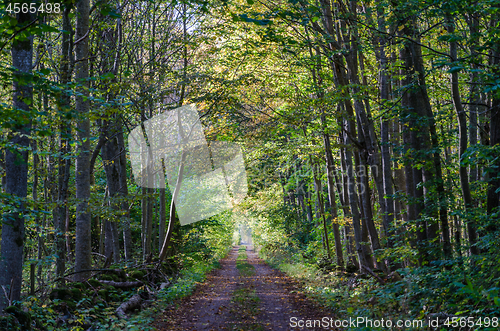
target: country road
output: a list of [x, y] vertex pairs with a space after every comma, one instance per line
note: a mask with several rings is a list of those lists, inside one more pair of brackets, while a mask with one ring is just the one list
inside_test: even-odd
[[208, 330], [270, 330], [274, 331], [295, 330], [333, 330], [328, 328], [302, 328], [292, 325], [289, 320], [293, 317], [300, 319], [320, 319], [324, 317], [331, 317], [332, 315], [312, 302], [300, 290], [297, 283], [282, 273], [270, 267], [253, 251], [253, 247], [248, 245], [241, 245], [240, 256], [246, 253], [246, 260], [248, 272], [243, 273], [237, 267], [238, 251], [240, 247], [234, 247], [228, 256], [221, 261], [221, 268], [214, 271], [208, 275], [206, 281], [196, 289], [193, 295], [183, 299], [175, 305], [168, 308], [157, 325], [159, 330], [169, 331]]

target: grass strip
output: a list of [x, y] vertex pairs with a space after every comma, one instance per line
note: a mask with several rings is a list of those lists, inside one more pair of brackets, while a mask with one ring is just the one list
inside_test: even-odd
[[246, 279], [246, 277], [255, 275], [255, 268], [247, 262], [246, 246], [240, 246], [236, 262], [236, 266], [240, 274], [240, 278], [241, 282], [239, 288], [233, 292], [231, 302], [231, 314], [235, 319], [231, 324], [230, 330], [265, 331], [264, 327], [255, 321], [260, 312], [260, 298], [256, 295], [255, 291]]
[[238, 256], [236, 262], [236, 266], [241, 276], [251, 276], [255, 275], [255, 268], [250, 264], [247, 261], [246, 246], [240, 246], [240, 247], [238, 251]]

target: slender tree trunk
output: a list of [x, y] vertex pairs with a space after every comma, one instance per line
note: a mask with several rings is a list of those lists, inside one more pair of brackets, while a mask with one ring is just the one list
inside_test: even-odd
[[[407, 11], [396, 7], [396, 13], [400, 22], [397, 23], [404, 27], [398, 32], [403, 36], [408, 37], [418, 42], [406, 41], [401, 51], [401, 55], [404, 65], [404, 72], [406, 76], [404, 83], [407, 90], [403, 92], [407, 97], [406, 104], [405, 117], [410, 117], [410, 142], [411, 153], [415, 153], [414, 160], [420, 160], [421, 165], [412, 164], [413, 170], [413, 187], [423, 182], [423, 191], [420, 195], [420, 189], [412, 188], [415, 200], [419, 200], [424, 196], [425, 212], [429, 217], [427, 221], [419, 221], [420, 225], [416, 236], [421, 246], [421, 252], [426, 251], [421, 258], [425, 260], [428, 254], [437, 250], [428, 250], [431, 243], [437, 237], [439, 226], [435, 219], [439, 216], [443, 230], [443, 238], [445, 242], [445, 247], [449, 247], [449, 232], [447, 218], [446, 201], [442, 179], [439, 152], [429, 153], [432, 149], [439, 150], [437, 143], [434, 120], [425, 82], [425, 72], [420, 44], [418, 44], [419, 34], [416, 28], [415, 17], [408, 17]], [[420, 216], [422, 210], [418, 210], [416, 217]], [[437, 255], [432, 255], [432, 259], [436, 259]], [[422, 232], [425, 228], [426, 238]], [[421, 169], [414, 167], [419, 165]]]
[[[159, 255], [159, 259], [160, 261], [164, 260], [167, 255], [167, 252], [174, 229], [174, 222], [177, 220], [175, 202], [178, 196], [184, 173], [185, 162], [188, 152], [184, 149], [181, 154], [179, 166], [178, 175], [174, 192], [172, 192], [172, 199], [170, 209], [169, 222], [164, 242]], [[183, 67], [182, 73], [183, 81], [182, 81], [180, 94], [178, 102], [178, 107], [181, 107], [184, 103], [186, 89], [186, 85], [188, 61], [188, 56], [187, 12], [187, 7], [185, 3], [182, 6], [183, 47]], [[181, 142], [183, 142], [185, 138], [179, 110], [177, 110], [177, 123]]]
[[[335, 173], [337, 190], [343, 207], [343, 216], [346, 221], [344, 228], [344, 235], [346, 242], [348, 260], [350, 260], [358, 269], [361, 267], [357, 259], [352, 236], [351, 234], [352, 222], [347, 218], [351, 215], [349, 207], [348, 188], [347, 190], [348, 184], [347, 168], [346, 166], [344, 148], [340, 148], [340, 154], [342, 173], [342, 183], [337, 177]], [[343, 141], [342, 134], [341, 134], [340, 140]]]
[[[451, 74], [451, 88], [453, 104], [457, 115], [459, 127], [459, 151], [460, 163], [467, 148], [468, 140], [467, 119], [465, 111], [462, 105], [459, 87], [458, 72], [454, 71]], [[466, 166], [460, 165], [459, 168], [459, 175], [466, 213], [470, 211], [473, 206], [473, 203], [469, 183], [469, 177]], [[472, 220], [467, 215], [467, 225], [471, 254], [477, 255], [479, 251], [475, 245], [477, 240], [476, 230]], [[451, 61], [456, 62], [457, 60], [457, 45], [456, 41], [450, 41], [450, 51]], [[453, 19], [449, 17], [447, 27], [449, 35], [455, 32], [454, 22]], [[451, 247], [445, 247], [445, 255], [447, 258], [451, 258]]]
[[147, 184], [142, 185], [141, 194], [142, 192], [141, 201], [141, 237], [142, 259], [146, 260], [147, 256], [146, 247], [146, 240], [148, 217], [148, 201], [147, 197], [148, 193]]
[[[335, 245], [335, 249], [337, 261], [337, 265], [342, 269], [344, 269], [344, 262], [342, 250], [342, 246], [338, 221], [338, 213], [335, 196], [335, 187], [334, 178], [335, 166], [332, 152], [331, 148], [330, 137], [324, 132], [323, 137], [325, 149], [325, 156], [327, 168], [327, 178], [328, 196], [332, 218], [332, 226], [334, 234]], [[323, 122], [325, 117], [322, 117]]]
[[[27, 119], [19, 119], [8, 138], [12, 147], [5, 150], [5, 191], [13, 200], [9, 202], [17, 212], [5, 213], [3, 217], [0, 265], [0, 285], [3, 289], [0, 295], [0, 312], [14, 300], [20, 300], [22, 281], [23, 255], [25, 236], [24, 219], [26, 211], [25, 203], [21, 201], [27, 197], [28, 163], [29, 134], [31, 127], [30, 116]], [[19, 80], [17, 77], [32, 73], [33, 41], [33, 36], [23, 39], [14, 39], [11, 51], [13, 67], [15, 69], [13, 85], [13, 108], [22, 110], [25, 114], [29, 114], [33, 96], [33, 86], [19, 82], [27, 79]], [[31, 14], [22, 12], [17, 15], [18, 26], [25, 26], [30, 23], [32, 19]], [[3, 294], [4, 290], [8, 294], [8, 298]]]
[[321, 182], [318, 176], [317, 172], [315, 168], [315, 164], [313, 164], [312, 158], [310, 155], [310, 159], [311, 165], [313, 169], [313, 176], [316, 188], [317, 199], [319, 210], [320, 216], [322, 219], [323, 223], [324, 243], [328, 258], [331, 259], [330, 244], [329, 242], [328, 231], [327, 223], [324, 210], [324, 205], [323, 203], [321, 194], [322, 188]]
[[354, 168], [352, 160], [352, 151], [350, 150], [351, 142], [351, 138], [348, 136], [354, 136], [355, 132], [355, 127], [349, 123], [348, 128], [349, 135], [345, 133], [344, 138], [345, 148], [344, 152], [347, 174], [347, 189], [353, 223], [355, 246], [360, 266], [360, 271], [365, 272], [361, 270], [363, 265], [370, 267], [367, 260], [370, 258], [361, 243], [363, 243], [361, 223], [361, 217], [358, 205], [358, 197], [355, 188], [356, 184], [356, 180], [354, 176]]
[[[176, 215], [175, 202], [177, 199], [180, 190], [183, 177], [185, 163], [188, 152], [183, 149], [181, 156], [176, 184], [175, 189], [172, 195], [172, 199], [170, 211], [170, 216], [166, 236], [161, 249], [159, 256], [159, 260], [162, 261], [165, 259], [170, 242], [173, 231], [174, 223], [176, 220]], [[182, 128], [179, 129], [182, 131]]]
[[[382, 166], [378, 144], [373, 121], [369, 109], [369, 103], [364, 104], [360, 97], [354, 97], [354, 104], [358, 126], [358, 137], [361, 147], [359, 152], [361, 164], [360, 169], [362, 172], [360, 177], [361, 187], [364, 191], [360, 195], [365, 213], [365, 221], [369, 232], [373, 250], [377, 250], [381, 248], [378, 239], [378, 235], [373, 222], [368, 181], [368, 165], [370, 165], [378, 194], [378, 199], [382, 214], [383, 221], [386, 228], [390, 227], [386, 203], [384, 196], [383, 177], [380, 170]], [[357, 96], [361, 94], [360, 85], [361, 87], [358, 71], [358, 59], [359, 38], [357, 29], [353, 27], [352, 38], [344, 37], [345, 40], [352, 39], [351, 46], [351, 51], [345, 57], [348, 70], [349, 79], [352, 86], [352, 94]], [[351, 18], [356, 21], [356, 15], [357, 1], [350, 0]], [[382, 270], [386, 269], [384, 264], [378, 262], [378, 267]], [[366, 79], [362, 84], [366, 86]], [[359, 61], [361, 66], [363, 61]]]
[[[490, 180], [488, 188], [487, 203], [487, 211], [492, 219], [487, 228], [488, 232], [492, 232], [498, 230], [498, 221], [500, 218], [498, 211], [498, 207], [500, 206], [500, 160], [497, 158], [493, 165], [489, 170], [489, 176]], [[500, 147], [500, 96], [498, 92], [492, 94], [490, 117], [490, 135], [489, 140], [490, 146]], [[493, 48], [491, 59], [494, 77], [500, 77], [500, 44], [498, 41]], [[496, 16], [491, 22], [492, 26], [497, 26], [499, 21]]]
[[[363, 151], [359, 153], [360, 155], [360, 165], [358, 173], [360, 185], [361, 186], [360, 193], [360, 197], [362, 206], [364, 213], [364, 218], [363, 222], [367, 225], [366, 226], [369, 236], [370, 242], [374, 253], [382, 248], [380, 244], [378, 235], [373, 219], [373, 215], [371, 201], [371, 192], [368, 179], [368, 174], [367, 172], [368, 166], [365, 152]], [[387, 271], [384, 262], [376, 260], [376, 264], [379, 269], [385, 272]]]
[[165, 239], [166, 215], [166, 189], [164, 188], [160, 188], [160, 194], [159, 200], [160, 198], [159, 215], [159, 242], [158, 249], [160, 252]]
[[[471, 147], [477, 145], [478, 141], [478, 115], [480, 99], [480, 92], [477, 84], [479, 83], [478, 75], [479, 63], [481, 63], [481, 56], [478, 52], [477, 49], [479, 42], [477, 35], [479, 34], [479, 20], [476, 13], [469, 15], [467, 21], [469, 28], [470, 35], [473, 40], [472, 44], [470, 47], [471, 58], [475, 61], [471, 64], [473, 70], [470, 74], [469, 95], [470, 104], [469, 107], [469, 142]], [[478, 180], [478, 167], [475, 165], [470, 165], [470, 182], [474, 182]]]
[[[385, 214], [383, 217], [387, 240], [387, 245], [390, 249], [394, 247], [393, 235], [393, 231], [395, 216], [395, 202], [392, 196], [394, 194], [392, 177], [391, 162], [389, 133], [391, 125], [391, 121], [384, 115], [381, 119], [381, 143], [382, 165], [382, 174]], [[382, 109], [384, 113], [387, 108], [386, 103], [390, 98], [390, 81], [388, 71], [388, 61], [386, 53], [386, 45], [387, 43], [385, 35], [378, 38], [378, 43], [379, 75], [379, 89]], [[377, 17], [378, 29], [381, 31], [386, 31], [385, 13], [383, 8], [377, 9]], [[401, 265], [396, 265], [397, 269]]]
[[90, 189], [90, 122], [88, 116], [90, 106], [88, 98], [89, 94], [88, 69], [88, 58], [89, 50], [88, 46], [89, 34], [89, 17], [90, 5], [89, 0], [79, 0], [76, 4], [77, 11], [76, 28], [76, 39], [78, 42], [75, 47], [76, 59], [75, 69], [76, 73], [75, 78], [80, 87], [78, 89], [80, 93], [76, 98], [76, 109], [79, 114], [77, 126], [79, 144], [78, 147], [78, 155], [76, 159], [76, 177], [75, 181], [76, 191], [76, 196], [78, 203], [76, 213], [76, 235], [75, 258], [75, 279], [79, 281], [85, 280], [90, 273], [81, 271], [91, 269], [91, 217], [89, 209]]
[[309, 224], [312, 224], [314, 220], [312, 208], [312, 195], [310, 189], [310, 185], [306, 183], [306, 206], [307, 220]]
[[[54, 226], [56, 230], [56, 275], [61, 278], [65, 271], [66, 250], [65, 245], [66, 229], [65, 224], [67, 200], [68, 196], [68, 187], [70, 176], [71, 159], [61, 157], [58, 161], [58, 189], [57, 206], [54, 217]], [[61, 84], [68, 84], [71, 78], [71, 46], [73, 33], [62, 33], [62, 50], [60, 67], [61, 77]], [[71, 127], [65, 117], [61, 115], [61, 121], [59, 139], [59, 151], [62, 156], [67, 156], [70, 150]], [[62, 16], [63, 24], [63, 30], [68, 31], [72, 31], [71, 21], [69, 16], [73, 6], [66, 3]], [[70, 103], [70, 96], [63, 92], [59, 99], [58, 107], [60, 112], [64, 113], [69, 111]]]
[[[420, 220], [422, 209], [423, 211], [422, 194], [423, 196], [422, 188], [417, 186], [418, 184], [422, 182], [422, 170], [412, 166], [412, 158], [407, 156], [415, 153], [418, 142], [415, 131], [403, 130], [403, 135], [404, 175], [405, 187], [408, 200], [406, 205], [408, 222], [416, 222], [416, 241], [410, 240], [416, 245], [419, 252], [419, 263], [422, 264], [428, 260], [426, 250], [423, 246], [427, 240], [427, 233], [425, 223]], [[402, 108], [406, 110], [409, 106], [409, 95], [405, 92], [401, 98]], [[414, 125], [412, 121], [408, 123], [409, 127], [413, 127]], [[401, 85], [406, 85], [404, 79]]]
[[[116, 135], [116, 127], [107, 121], [104, 121], [104, 133], [106, 136], [106, 143], [102, 146], [101, 151], [102, 158], [107, 181], [109, 195], [109, 205], [116, 215], [120, 215], [121, 201], [116, 201], [121, 199], [120, 191], [119, 164], [119, 152]], [[112, 252], [113, 260], [116, 263], [120, 261], [120, 248], [117, 221], [120, 220], [113, 217], [113, 219], [107, 221], [106, 230], [106, 237], [105, 246], [106, 256]]]
[[126, 156], [126, 152], [123, 134], [123, 124], [121, 118], [117, 118], [117, 140], [119, 155], [119, 165], [118, 169], [119, 173], [119, 191], [121, 195], [122, 200], [121, 204], [122, 218], [123, 235], [124, 249], [124, 254], [125, 260], [132, 260], [132, 240], [130, 224], [130, 217], [129, 204], [127, 199], [128, 197], [127, 169], [126, 168], [127, 163]]

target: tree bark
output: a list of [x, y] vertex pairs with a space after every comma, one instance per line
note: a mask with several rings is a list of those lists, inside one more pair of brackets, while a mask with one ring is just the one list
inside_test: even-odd
[[[66, 254], [65, 243], [66, 229], [65, 224], [68, 193], [68, 187], [70, 176], [71, 158], [60, 158], [58, 161], [58, 189], [57, 206], [54, 217], [54, 226], [56, 230], [56, 276], [61, 279], [65, 272], [65, 266]], [[69, 15], [74, 5], [67, 3], [66, 2], [62, 16], [63, 24], [63, 30], [72, 32], [62, 34], [62, 50], [60, 68], [61, 76], [60, 80], [62, 85], [68, 84], [71, 79], [71, 68], [70, 64], [71, 60], [72, 49], [71, 45], [73, 37], [71, 22]], [[71, 127], [65, 117], [61, 115], [61, 121], [59, 139], [59, 151], [62, 156], [67, 156], [70, 150]], [[68, 113], [70, 105], [70, 97], [66, 93], [62, 93], [59, 98], [58, 107], [61, 114]]]
[[[488, 232], [492, 232], [498, 230], [498, 221], [500, 218], [498, 211], [498, 207], [500, 206], [500, 161], [497, 157], [496, 160], [489, 170], [489, 176], [490, 180], [488, 188], [487, 203], [487, 211], [492, 219], [487, 227]], [[490, 135], [489, 140], [490, 146], [498, 148], [500, 147], [500, 96], [498, 92], [492, 94], [490, 117]], [[497, 42], [492, 52], [491, 62], [493, 67], [493, 77], [500, 77], [500, 43]], [[497, 26], [499, 21], [496, 17], [491, 21], [492, 26]]]
[[[449, 232], [447, 219], [446, 200], [442, 178], [440, 160], [435, 129], [434, 119], [426, 87], [425, 76], [421, 47], [419, 43], [419, 33], [416, 27], [416, 20], [414, 16], [408, 16], [407, 11], [400, 8], [395, 9], [398, 20], [398, 24], [404, 26], [399, 32], [401, 36], [410, 37], [411, 41], [406, 40], [400, 54], [404, 64], [404, 81], [406, 101], [406, 106], [404, 116], [410, 119], [409, 123], [411, 132], [409, 146], [413, 155], [412, 164], [413, 181], [411, 190], [417, 206], [419, 206], [418, 200], [424, 198], [425, 209], [418, 210], [414, 217], [420, 217], [425, 215], [420, 215], [423, 210], [429, 216], [428, 221], [420, 220], [417, 232], [417, 237], [421, 251], [422, 263], [426, 258], [436, 259], [438, 256], [429, 256], [429, 247], [438, 235], [439, 226], [437, 222], [438, 215], [441, 222], [443, 231], [443, 239], [445, 247], [449, 247]], [[415, 187], [423, 181], [423, 191], [420, 195], [420, 189]], [[416, 159], [420, 161], [420, 165], [415, 164]], [[419, 165], [421, 169], [414, 167]], [[422, 231], [426, 232], [425, 236]]]
[[126, 156], [126, 152], [123, 134], [123, 123], [120, 117], [117, 120], [117, 140], [119, 155], [119, 165], [118, 169], [119, 173], [119, 191], [121, 195], [122, 200], [121, 204], [122, 218], [123, 234], [124, 250], [124, 254], [125, 260], [130, 260], [132, 257], [132, 240], [130, 222], [130, 217], [129, 204], [127, 199], [128, 195], [127, 170], [126, 168], [127, 164]]
[[[385, 209], [385, 213], [383, 217], [387, 240], [387, 245], [390, 249], [394, 247], [393, 235], [392, 231], [394, 226], [395, 214], [395, 205], [392, 197], [394, 193], [393, 186], [391, 165], [390, 144], [389, 134], [391, 122], [385, 115], [381, 119], [381, 143], [382, 165], [382, 173], [383, 189]], [[385, 37], [381, 35], [378, 39], [378, 45], [379, 73], [379, 89], [381, 104], [384, 114], [387, 107], [385, 104], [390, 98], [390, 81], [388, 71], [388, 61], [386, 53], [386, 47], [387, 41]], [[386, 31], [385, 13], [383, 8], [377, 9], [377, 17], [378, 29], [381, 31]]]
[[[159, 260], [162, 261], [165, 259], [172, 235], [173, 231], [174, 223], [176, 220], [175, 202], [177, 199], [179, 193], [183, 178], [184, 168], [185, 162], [188, 152], [183, 149], [181, 156], [176, 184], [175, 189], [172, 195], [172, 199], [171, 204], [169, 221], [166, 236], [164, 241], [159, 256]], [[182, 131], [182, 128], [179, 129]]]
[[[116, 214], [120, 215], [120, 201], [116, 201], [120, 199], [119, 161], [119, 153], [116, 138], [115, 126], [109, 128], [109, 122], [103, 126], [107, 129], [105, 129], [104, 134], [107, 135], [107, 142], [103, 145], [101, 153], [107, 181], [109, 196], [108, 194], [109, 199], [108, 203], [111, 208]], [[117, 220], [114, 216], [111, 220], [107, 220], [106, 230], [105, 251], [107, 257], [111, 252], [115, 263], [120, 262], [120, 248], [117, 224]]]
[[89, 74], [88, 63], [89, 17], [90, 5], [89, 0], [79, 0], [76, 4], [77, 11], [76, 28], [76, 39], [78, 42], [75, 47], [76, 59], [75, 69], [76, 73], [75, 78], [79, 86], [77, 89], [79, 93], [76, 97], [76, 108], [79, 117], [77, 124], [78, 138], [79, 142], [78, 147], [78, 155], [76, 159], [76, 176], [75, 180], [77, 204], [76, 217], [75, 270], [77, 273], [74, 278], [78, 281], [83, 281], [89, 276], [89, 272], [81, 272], [79, 271], [91, 269], [91, 217], [89, 209], [90, 189], [90, 122], [88, 115], [90, 104], [88, 99], [89, 93], [89, 83], [88, 78]]
[[360, 272], [363, 265], [367, 265], [369, 257], [368, 257], [366, 252], [363, 248], [361, 243], [363, 242], [362, 236], [361, 217], [358, 206], [358, 196], [355, 189], [356, 183], [353, 166], [352, 157], [352, 151], [350, 150], [351, 142], [349, 136], [354, 136], [355, 132], [355, 126], [348, 124], [348, 130], [349, 134], [345, 133], [344, 138], [345, 147], [344, 152], [347, 175], [347, 189], [353, 223], [355, 242], [355, 247], [360, 265]]
[[[334, 234], [335, 248], [337, 264], [343, 271], [344, 268], [344, 263], [340, 233], [340, 230], [338, 222], [338, 213], [335, 196], [335, 187], [334, 178], [335, 166], [331, 146], [330, 138], [327, 133], [323, 133], [323, 137], [325, 149], [325, 156], [327, 168], [327, 180], [328, 196], [332, 218], [332, 226]], [[324, 116], [322, 116], [322, 120], [324, 121]]]
[[[458, 72], [452, 70], [450, 79], [451, 83], [451, 87], [452, 99], [458, 120], [459, 128], [459, 153], [460, 163], [467, 148], [468, 140], [467, 119], [465, 111], [462, 105], [459, 87]], [[467, 167], [460, 164], [459, 169], [459, 174], [462, 193], [466, 213], [468, 214], [473, 206], [472, 198], [469, 183], [469, 175], [467, 169]], [[477, 241], [477, 236], [475, 227], [472, 220], [467, 215], [467, 228], [471, 254], [475, 255], [479, 254], [479, 250], [475, 245]], [[450, 41], [450, 54], [452, 63], [452, 67], [457, 60], [457, 41]], [[447, 28], [449, 35], [453, 34], [455, 31], [454, 20], [450, 17], [448, 17]], [[447, 246], [445, 249], [445, 255], [447, 259], [451, 258], [451, 247]]]
[[[32, 71], [33, 53], [33, 36], [22, 39], [14, 39], [11, 51], [12, 61], [14, 69], [13, 94], [13, 107], [20, 110], [26, 114], [26, 118], [19, 118], [15, 126], [9, 134], [9, 141], [12, 147], [5, 150], [5, 193], [14, 199], [8, 202], [12, 205], [11, 209], [16, 212], [5, 213], [3, 218], [0, 264], [0, 285], [3, 289], [0, 293], [0, 312], [14, 300], [20, 300], [22, 281], [23, 255], [25, 236], [24, 218], [27, 211], [23, 200], [27, 197], [28, 173], [28, 149], [30, 144], [29, 133], [31, 129], [31, 120], [29, 114], [33, 97], [33, 86], [21, 82], [16, 78], [26, 75], [30, 75]], [[32, 16], [28, 13], [17, 13], [18, 26], [25, 26], [31, 22]], [[4, 291], [9, 294], [8, 298], [4, 295]]]

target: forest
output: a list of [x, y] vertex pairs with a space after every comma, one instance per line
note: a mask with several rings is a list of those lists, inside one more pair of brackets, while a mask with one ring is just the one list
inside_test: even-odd
[[[271, 330], [499, 330], [500, 305], [500, 0], [63, 0], [2, 0], [0, 7], [0, 209], [0, 330], [187, 330], [188, 324], [171, 325], [187, 312], [190, 300], [205, 300], [208, 292], [227, 301], [228, 311], [188, 326], [190, 330]], [[315, 315], [332, 317], [327, 326], [314, 324]], [[282, 303], [285, 311], [272, 318], [268, 310]], [[272, 291], [286, 298], [287, 305], [265, 293]], [[362, 324], [342, 324], [349, 319], [363, 319]], [[424, 321], [422, 325], [395, 322]]]

